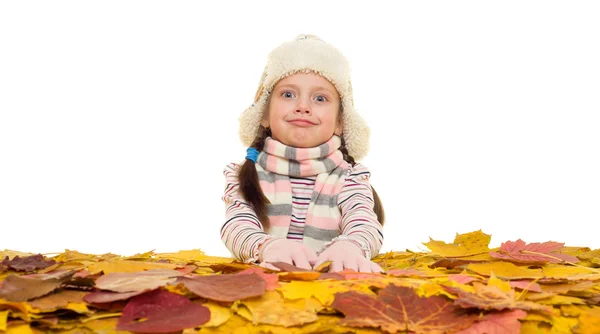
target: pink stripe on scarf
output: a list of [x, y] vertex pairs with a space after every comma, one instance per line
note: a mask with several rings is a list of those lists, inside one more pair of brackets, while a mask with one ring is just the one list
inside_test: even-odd
[[306, 219], [307, 225], [322, 229], [329, 230], [338, 230], [341, 221], [341, 217], [336, 218], [326, 217], [321, 217], [315, 216], [311, 213], [307, 213]]

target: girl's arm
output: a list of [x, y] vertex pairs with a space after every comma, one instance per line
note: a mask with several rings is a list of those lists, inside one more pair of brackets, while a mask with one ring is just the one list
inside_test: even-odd
[[364, 254], [367, 259], [371, 259], [378, 255], [383, 242], [383, 237], [382, 228], [373, 209], [374, 207], [373, 192], [369, 181], [370, 173], [366, 167], [357, 163], [351, 170], [338, 197], [338, 204], [341, 210], [342, 218], [341, 225], [342, 235], [358, 244], [363, 248]]
[[237, 175], [240, 164], [230, 163], [225, 168], [223, 172], [226, 178], [226, 185], [224, 195], [221, 199], [225, 202], [226, 212], [225, 221], [221, 228], [221, 238], [233, 256], [240, 261], [247, 263], [256, 262], [259, 258], [259, 247], [271, 237], [264, 231], [263, 227], [254, 211], [250, 205], [246, 203], [239, 191], [239, 181]]

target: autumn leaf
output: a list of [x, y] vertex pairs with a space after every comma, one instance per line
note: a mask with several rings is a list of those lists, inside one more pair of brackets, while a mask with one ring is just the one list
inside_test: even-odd
[[419, 297], [412, 289], [391, 284], [379, 292], [378, 298], [352, 291], [337, 294], [331, 306], [346, 315], [341, 324], [354, 327], [381, 327], [385, 332], [394, 333], [401, 331], [409, 331], [419, 333], [451, 333], [468, 327], [477, 320], [477, 315], [468, 313], [456, 306], [448, 299], [438, 296], [423, 298]]
[[101, 304], [114, 302], [116, 301], [125, 300], [151, 290], [140, 290], [142, 291], [128, 292], [114, 292], [98, 291], [89, 293], [84, 296], [83, 301], [90, 303], [97, 303]]
[[123, 273], [119, 272], [106, 274], [97, 279], [95, 284], [96, 288], [103, 290], [107, 290], [115, 292], [131, 292], [148, 290], [152, 290], [176, 281], [176, 277], [184, 275], [180, 272], [175, 270], [165, 269], [154, 269], [140, 272], [128, 273]]
[[461, 284], [467, 284], [469, 283], [477, 280], [478, 279], [472, 276], [460, 274], [451, 274], [453, 275], [448, 275], [448, 277], [449, 279]]
[[291, 300], [300, 299], [305, 299], [313, 297], [320, 301], [323, 305], [327, 306], [331, 304], [335, 298], [336, 293], [340, 292], [355, 291], [359, 291], [368, 294], [375, 295], [369, 288], [371, 286], [367, 284], [353, 283], [353, 281], [332, 281], [320, 280], [318, 281], [293, 281], [277, 289], [277, 290], [281, 292], [285, 299]]
[[123, 260], [114, 259], [110, 260], [105, 260], [93, 263], [89, 265], [87, 269], [90, 273], [90, 274], [94, 274], [102, 272], [106, 274], [121, 272], [139, 272], [152, 269], [173, 269], [178, 268], [176, 264], [153, 262], [143, 262], [139, 261]]
[[476, 308], [484, 310], [500, 310], [511, 309], [534, 310], [545, 312], [551, 312], [551, 308], [547, 306], [527, 301], [521, 301], [516, 299], [515, 290], [503, 291], [495, 285], [484, 285], [477, 282], [472, 282], [475, 293], [452, 287], [445, 287], [445, 289], [457, 295], [457, 297], [454, 301], [455, 304], [464, 308]]
[[271, 264], [282, 271], [283, 272], [309, 272], [312, 270], [303, 269], [287, 263], [283, 262], [268, 262]]
[[60, 289], [53, 293], [30, 301], [29, 304], [36, 309], [32, 312], [51, 312], [55, 311], [59, 309], [68, 309], [69, 304], [76, 303], [84, 303], [83, 298], [87, 292], [74, 290]]
[[266, 289], [267, 283], [263, 278], [255, 273], [240, 275], [231, 274], [223, 275], [216, 275], [198, 276], [193, 278], [179, 277], [177, 282], [182, 283], [193, 293], [201, 297], [217, 301], [226, 302], [231, 302], [246, 298], [259, 296], [265, 293]]
[[551, 241], [542, 243], [534, 243], [526, 244], [523, 240], [519, 239], [516, 241], [503, 242], [498, 252], [490, 252], [491, 257], [522, 263], [561, 263], [562, 261], [566, 261], [574, 263], [580, 260], [576, 257], [571, 255], [561, 254], [559, 251], [565, 244]]
[[430, 265], [429, 267], [433, 269], [435, 268], [439, 268], [441, 267], [449, 269], [453, 269], [457, 267], [464, 266], [471, 263], [479, 263], [483, 261], [468, 260], [458, 259], [446, 258], [437, 261]]
[[476, 334], [485, 333], [492, 334], [496, 333], [500, 334], [519, 333], [521, 332], [521, 324], [519, 320], [525, 317], [527, 313], [521, 310], [510, 310], [512, 311], [497, 312], [486, 314], [483, 318], [479, 320], [469, 328], [459, 332], [458, 334]]
[[528, 280], [513, 280], [509, 282], [509, 283], [512, 288], [516, 288], [522, 290], [532, 291], [535, 292], [542, 292], [540, 285], [534, 281]]
[[251, 313], [253, 324], [269, 324], [287, 327], [300, 325], [316, 321], [318, 319], [316, 311], [321, 305], [320, 303], [311, 301], [311, 299], [304, 299], [296, 301], [285, 301], [277, 291], [269, 291], [260, 297], [247, 299], [240, 302], [247, 307]]
[[43, 296], [55, 290], [61, 286], [62, 282], [69, 278], [65, 277], [59, 279], [55, 278], [45, 279], [33, 278], [11, 275], [4, 279], [2, 287], [0, 287], [0, 297], [10, 301], [24, 301]]
[[210, 320], [210, 313], [209, 309], [199, 304], [190, 302], [187, 298], [177, 294], [158, 289], [132, 298], [123, 311], [123, 313], [118, 322], [117, 329], [135, 332], [156, 333], [161, 333], [178, 331], [187, 328], [201, 325]]
[[497, 261], [498, 262], [484, 263], [474, 263], [467, 265], [466, 269], [483, 276], [491, 276], [492, 271], [497, 277], [507, 279], [532, 279], [544, 277], [544, 274], [541, 269], [532, 269], [525, 267], [512, 264], [514, 263]]
[[254, 268], [250, 268], [240, 272], [235, 275], [244, 275], [255, 274], [261, 277], [265, 280], [266, 284], [266, 290], [270, 291], [275, 289], [279, 287], [280, 286], [278, 282], [278, 275], [276, 274], [269, 274], [265, 273], [262, 269], [255, 267]]
[[38, 255], [33, 255], [24, 257], [16, 256], [12, 259], [10, 261], [7, 255], [4, 259], [0, 264], [8, 269], [11, 269], [17, 271], [21, 271], [30, 272], [35, 270], [42, 269], [49, 267], [57, 263], [53, 260], [47, 260], [40, 254], [36, 254]]
[[423, 244], [429, 248], [432, 252], [445, 257], [463, 257], [490, 252], [488, 246], [491, 239], [491, 235], [487, 235], [480, 230], [464, 234], [457, 234], [453, 243], [451, 245], [441, 241], [437, 241], [430, 238], [430, 242]]

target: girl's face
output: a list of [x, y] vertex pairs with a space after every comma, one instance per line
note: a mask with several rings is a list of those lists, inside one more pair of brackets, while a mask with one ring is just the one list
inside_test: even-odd
[[301, 148], [309, 148], [318, 146], [329, 140], [334, 134], [341, 135], [343, 127], [339, 113], [340, 109], [340, 98], [335, 87], [328, 80], [321, 76], [313, 73], [298, 73], [280, 80], [275, 86], [271, 95], [265, 117], [261, 123], [264, 127], [271, 127], [272, 138], [281, 142], [286, 145]]

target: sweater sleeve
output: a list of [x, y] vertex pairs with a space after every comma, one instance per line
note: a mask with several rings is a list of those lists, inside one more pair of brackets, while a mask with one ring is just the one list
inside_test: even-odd
[[259, 246], [271, 238], [264, 230], [264, 229], [251, 205], [245, 202], [244, 198], [239, 191], [239, 186], [238, 171], [241, 165], [233, 163], [229, 163], [225, 168], [223, 172], [226, 179], [226, 184], [224, 194], [222, 198], [225, 204], [225, 221], [222, 226], [220, 232], [222, 240], [231, 253], [233, 257], [242, 262], [249, 263], [258, 261], [259, 257]]
[[341, 211], [341, 228], [342, 236], [355, 242], [361, 245], [367, 258], [371, 259], [378, 255], [383, 242], [383, 237], [382, 226], [378, 220], [374, 210], [374, 202], [372, 189], [369, 181], [370, 175], [370, 171], [364, 166], [358, 163], [350, 169], [349, 173], [338, 197], [338, 205]]

